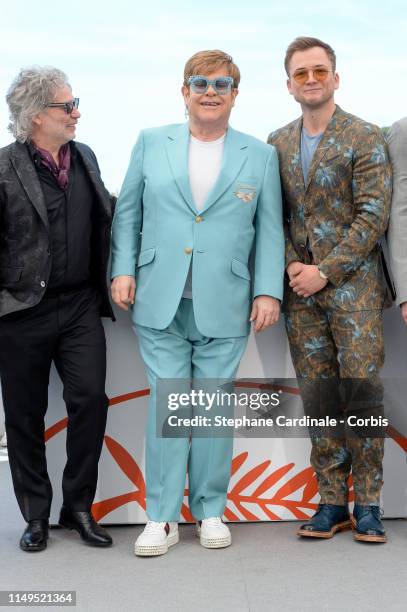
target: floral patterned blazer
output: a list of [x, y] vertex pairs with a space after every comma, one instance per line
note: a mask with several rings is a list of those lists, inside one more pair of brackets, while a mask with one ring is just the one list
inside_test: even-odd
[[[307, 182], [304, 182], [300, 156], [302, 117], [269, 135], [268, 142], [276, 147], [279, 156], [284, 208], [286, 252], [286, 266], [293, 261], [317, 264], [330, 281], [324, 291], [324, 301], [347, 311], [378, 309], [391, 303], [389, 291], [384, 280], [379, 242], [386, 230], [390, 211], [392, 177], [386, 144], [380, 128], [346, 112], [337, 107], [314, 154], [309, 170]], [[297, 307], [304, 307], [306, 300], [295, 295], [290, 290], [290, 300], [296, 302]]]

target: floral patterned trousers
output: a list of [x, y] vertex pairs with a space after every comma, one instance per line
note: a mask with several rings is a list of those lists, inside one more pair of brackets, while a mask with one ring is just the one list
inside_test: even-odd
[[[311, 416], [336, 418], [338, 423], [342, 420], [345, 424], [332, 428], [309, 428], [312, 445], [311, 463], [316, 473], [322, 503], [345, 505], [348, 500], [348, 477], [352, 469], [355, 502], [364, 505], [379, 505], [383, 478], [382, 466], [384, 446], [384, 429], [379, 427], [367, 427], [363, 424], [383, 416], [383, 387], [378, 373], [384, 362], [384, 348], [381, 310], [348, 311], [330, 308], [321, 295], [312, 297], [293, 308], [288, 307], [285, 313], [285, 322], [293, 361], [306, 414]], [[363, 426], [359, 428], [349, 427], [348, 423], [349, 415], [362, 420]]]

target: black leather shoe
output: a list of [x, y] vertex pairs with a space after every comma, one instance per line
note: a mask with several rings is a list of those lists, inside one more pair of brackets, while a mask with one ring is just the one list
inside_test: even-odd
[[296, 535], [307, 537], [322, 538], [328, 539], [333, 537], [336, 532], [351, 529], [351, 523], [347, 505], [319, 504], [317, 511], [309, 521], [301, 526]]
[[27, 526], [20, 540], [20, 547], [23, 551], [32, 552], [36, 552], [44, 550], [47, 546], [47, 543], [49, 531], [49, 523], [47, 519], [36, 519], [28, 522]]
[[355, 504], [351, 519], [354, 532], [354, 539], [358, 541], [383, 543], [387, 541], [384, 527], [380, 518], [380, 510], [379, 506], [372, 506]]
[[112, 545], [112, 539], [105, 529], [100, 526], [94, 519], [90, 512], [82, 511], [72, 511], [64, 506], [62, 506], [60, 514], [59, 523], [62, 526], [72, 530], [76, 530], [80, 535], [83, 541], [92, 546], [105, 547]]

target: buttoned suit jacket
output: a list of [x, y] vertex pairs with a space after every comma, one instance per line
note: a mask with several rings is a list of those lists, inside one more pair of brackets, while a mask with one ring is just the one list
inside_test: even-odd
[[[378, 309], [392, 302], [384, 277], [379, 243], [387, 228], [391, 197], [391, 169], [385, 140], [378, 127], [348, 113], [337, 107], [312, 158], [306, 183], [303, 177], [300, 153], [302, 117], [269, 135], [268, 142], [276, 146], [279, 157], [282, 182], [286, 252], [286, 266], [295, 261], [317, 264], [330, 281], [318, 295], [323, 294], [324, 302], [334, 307], [350, 311]], [[302, 308], [307, 305], [307, 298], [301, 298], [287, 287], [285, 301], [287, 307]]]
[[[236, 337], [248, 334], [251, 297], [264, 294], [281, 299], [283, 294], [284, 246], [280, 182], [276, 149], [250, 136], [228, 128], [225, 141], [222, 165], [219, 176], [201, 211], [197, 213], [190, 188], [188, 168], [189, 125], [182, 124], [142, 130], [133, 151], [129, 166], [117, 204], [113, 223], [112, 246], [112, 277], [120, 275], [135, 275], [137, 285], [133, 319], [137, 324], [157, 329], [165, 329], [174, 317], [181, 299], [192, 256], [192, 290], [195, 319], [200, 332], [209, 337]], [[253, 279], [248, 262], [254, 247]]]
[[[50, 243], [50, 230], [46, 205], [40, 182], [26, 144], [15, 142], [0, 149], [0, 316], [35, 306], [41, 301], [46, 290], [51, 270], [52, 258]], [[108, 295], [107, 277], [113, 202], [102, 181], [96, 158], [92, 150], [86, 144], [74, 143], [81, 158], [95, 193], [95, 205], [93, 213], [91, 276], [91, 283], [99, 290], [102, 297], [101, 315], [114, 318]]]
[[393, 124], [389, 131], [387, 138], [393, 171], [393, 185], [392, 202], [388, 234], [388, 239], [391, 268], [396, 286], [397, 300], [398, 305], [407, 301], [407, 116]]

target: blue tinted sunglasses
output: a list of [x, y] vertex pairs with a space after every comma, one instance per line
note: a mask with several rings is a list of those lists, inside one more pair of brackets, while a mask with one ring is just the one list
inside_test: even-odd
[[216, 93], [220, 95], [224, 95], [231, 91], [233, 82], [233, 78], [230, 76], [224, 76], [216, 78], [211, 80], [204, 76], [200, 75], [195, 75], [190, 77], [187, 82], [191, 87], [194, 92], [199, 94], [203, 94], [207, 92], [210, 85], [211, 85]]

